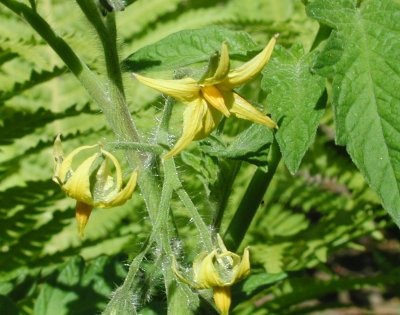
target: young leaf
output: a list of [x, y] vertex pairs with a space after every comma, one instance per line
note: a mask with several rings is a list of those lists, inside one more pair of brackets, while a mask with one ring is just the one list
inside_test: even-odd
[[292, 174], [296, 173], [300, 165], [302, 159], [305, 153], [313, 141], [320, 120], [323, 114], [325, 106], [326, 98], [322, 97], [325, 87], [325, 79], [319, 76], [313, 75], [309, 69], [317, 53], [315, 52], [304, 54], [303, 46], [299, 43], [295, 43], [289, 51], [281, 46], [276, 46], [274, 58], [267, 65], [263, 71], [262, 88], [268, 92], [268, 107], [272, 113], [273, 119], [279, 124], [279, 129], [276, 134], [276, 138], [281, 150], [283, 158], [289, 170]]
[[313, 67], [315, 72], [324, 76], [333, 77], [332, 90], [332, 102], [335, 114], [337, 144], [345, 145], [353, 161], [360, 170], [371, 187], [378, 195], [384, 207], [393, 218], [397, 225], [400, 226], [400, 196], [399, 192], [400, 174], [400, 115], [400, 91], [396, 82], [400, 81], [400, 21], [398, 17], [400, 13], [400, 5], [390, 0], [373, 0], [365, 3], [359, 8], [353, 0], [318, 0], [306, 6], [308, 15], [322, 23], [326, 24], [334, 29], [323, 51], [317, 59]]
[[229, 53], [233, 55], [239, 55], [246, 56], [248, 51], [256, 49], [257, 45], [248, 34], [240, 31], [232, 31], [219, 27], [214, 26], [209, 28], [188, 30], [175, 33], [167, 37], [152, 45], [146, 46], [131, 55], [124, 60], [122, 64], [124, 71], [130, 71], [135, 72], [145, 70], [158, 71], [168, 69], [173, 69], [189, 65], [195, 63], [209, 60], [210, 56], [217, 51], [220, 51], [222, 42], [227, 41], [229, 48]]

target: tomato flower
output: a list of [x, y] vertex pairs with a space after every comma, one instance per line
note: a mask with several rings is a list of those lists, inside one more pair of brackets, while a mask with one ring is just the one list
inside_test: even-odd
[[158, 91], [166, 94], [187, 105], [183, 115], [183, 129], [182, 136], [177, 142], [171, 151], [164, 156], [164, 160], [174, 156], [180, 152], [189, 145], [191, 141], [204, 139], [214, 130], [220, 121], [223, 115], [228, 117], [232, 114], [239, 118], [249, 120], [266, 126], [272, 128], [277, 128], [277, 124], [272, 119], [265, 115], [234, 91], [233, 89], [243, 85], [253, 79], [263, 68], [269, 60], [274, 48], [277, 35], [272, 38], [267, 46], [259, 54], [249, 61], [236, 69], [230, 71], [230, 62], [227, 43], [222, 44], [220, 60], [214, 74], [210, 77], [204, 79], [199, 82], [194, 79], [189, 77], [177, 80], [171, 80], [153, 79], [145, 77], [135, 73], [134, 76], [142, 83]]
[[[110, 208], [122, 205], [131, 197], [137, 181], [137, 171], [134, 171], [125, 187], [123, 187], [123, 176], [121, 167], [117, 159], [110, 153], [102, 149], [84, 161], [73, 171], [72, 164], [74, 159], [80, 152], [91, 149], [99, 145], [87, 146], [83, 146], [76, 149], [64, 158], [60, 136], [58, 135], [54, 144], [54, 170], [53, 181], [60, 185], [61, 189], [70, 197], [77, 200], [76, 211], [76, 216], [78, 223], [78, 231], [80, 236], [84, 237], [84, 229], [91, 213], [93, 207], [102, 208]], [[107, 161], [111, 160], [115, 167], [116, 174], [114, 179]]]
[[173, 270], [179, 280], [191, 286], [196, 289], [206, 289], [213, 288], [214, 296], [214, 301], [222, 315], [228, 315], [231, 302], [231, 293], [230, 288], [233, 284], [246, 278], [250, 272], [250, 266], [249, 247], [245, 248], [244, 252], [242, 257], [232, 252], [228, 251], [219, 235], [218, 236], [218, 242], [219, 246], [210, 253], [204, 252], [200, 253], [193, 261], [193, 279], [189, 280], [183, 276], [178, 270], [176, 260], [172, 257]]

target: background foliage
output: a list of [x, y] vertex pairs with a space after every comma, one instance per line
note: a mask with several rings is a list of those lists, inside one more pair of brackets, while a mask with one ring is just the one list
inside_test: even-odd
[[[154, 59], [158, 44], [165, 48], [165, 37], [183, 30], [216, 26], [250, 33], [246, 49], [231, 50], [235, 62], [247, 60], [277, 32], [280, 36], [273, 57], [263, 72], [263, 76], [238, 91], [261, 108], [265, 105], [281, 127], [276, 136], [283, 158], [239, 251], [250, 243], [253, 274], [246, 280], [233, 287], [233, 314], [305, 314], [352, 305], [374, 308], [371, 300], [360, 302], [352, 294], [357, 291], [380, 287], [382, 300], [398, 297], [398, 231], [393, 221], [399, 224], [399, 173], [398, 144], [399, 90], [394, 82], [398, 82], [400, 70], [399, 56], [400, 8], [395, 1], [316, 0], [308, 4], [289, 0], [210, 1], [138, 0], [117, 14], [120, 54], [124, 69], [171, 77], [177, 66], [182, 73], [200, 74], [211, 52], [219, 47], [221, 41], [210, 44], [210, 53], [192, 54], [187, 62], [177, 57], [156, 65], [135, 62], [144, 58]], [[0, 218], [0, 314], [95, 314], [103, 311], [116, 287], [122, 284], [130, 262], [139, 252], [151, 229], [145, 206], [138, 190], [126, 205], [113, 210], [94, 210], [82, 241], [77, 235], [73, 201], [67, 198], [52, 181], [52, 144], [57, 133], [62, 132], [66, 153], [82, 144], [115, 141], [114, 135], [104, 116], [83, 88], [45, 41], [22, 20], [4, 6], [0, 5]], [[260, 139], [252, 148], [243, 147], [249, 140], [262, 135], [259, 127], [240, 120], [228, 120], [225, 125], [223, 141], [214, 135], [192, 147], [175, 160], [185, 188], [205, 221], [210, 225], [214, 216], [211, 210], [221, 206], [215, 192], [220, 192], [225, 184], [218, 175], [237, 169], [221, 229], [225, 231], [257, 166], [266, 167], [261, 157], [267, 150]], [[105, 83], [104, 64], [99, 41], [77, 5], [72, 1], [41, 0], [37, 2], [37, 11]], [[126, 71], [124, 81], [130, 109], [143, 138], [153, 141], [165, 101], [163, 96], [141, 85]], [[153, 247], [142, 264], [136, 286], [141, 289], [131, 297], [132, 305], [143, 314], [165, 314], [166, 310], [158, 248]], [[191, 261], [197, 252], [194, 224], [178, 197], [173, 199], [176, 223], [183, 238], [174, 244], [183, 261]], [[180, 115], [172, 115], [172, 136], [181, 133]], [[336, 295], [338, 291], [351, 293], [349, 299]], [[199, 64], [187, 68], [194, 60]], [[224, 161], [216, 167], [216, 159]], [[116, 152], [123, 161], [123, 152]], [[131, 170], [125, 163], [126, 174]]]

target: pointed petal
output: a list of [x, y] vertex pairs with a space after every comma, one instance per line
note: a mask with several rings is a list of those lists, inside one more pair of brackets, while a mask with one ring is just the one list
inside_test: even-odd
[[74, 150], [66, 157], [64, 159], [60, 167], [58, 176], [60, 180], [62, 183], [66, 183], [65, 182], [67, 178], [66, 178], [69, 172], [73, 172], [71, 167], [74, 157], [79, 153], [84, 150], [93, 148], [99, 145], [96, 145], [98, 144], [91, 146], [83, 146], [78, 148]]
[[278, 129], [277, 125], [272, 119], [261, 112], [248, 102], [237, 94], [232, 92], [224, 92], [223, 94], [230, 112], [239, 118], [252, 121], [256, 123], [264, 125], [268, 127]]
[[110, 208], [122, 205], [128, 200], [131, 199], [134, 190], [136, 186], [137, 180], [137, 171], [134, 171], [125, 187], [119, 192], [115, 195], [110, 195], [98, 202], [95, 202], [94, 205], [95, 207], [102, 208], [107, 209], [105, 208]]
[[78, 233], [81, 238], [84, 238], [84, 229], [87, 223], [91, 213], [93, 206], [87, 204], [83, 202], [77, 201], [76, 210], [76, 217], [78, 225]]
[[218, 84], [218, 88], [225, 90], [230, 90], [236, 87], [238, 87], [252, 80], [256, 75], [260, 73], [263, 68], [269, 60], [272, 54], [276, 41], [277, 35], [275, 35], [264, 49], [264, 50], [252, 59], [238, 68], [232, 70], [222, 82]]
[[[90, 171], [91, 167], [95, 161], [98, 157], [97, 153], [91, 157], [87, 159], [81, 164], [67, 181], [62, 187], [62, 190], [70, 197], [77, 200], [85, 203], [91, 205], [93, 204], [93, 198], [90, 189]], [[64, 165], [61, 166], [64, 167]]]
[[208, 107], [204, 99], [200, 98], [189, 104], [185, 109], [183, 113], [183, 128], [182, 135], [171, 151], [166, 154], [163, 158], [164, 161], [169, 158], [174, 156], [179, 153], [189, 145], [202, 130], [203, 126], [203, 122], [204, 116], [208, 109]]
[[200, 89], [196, 81], [192, 78], [186, 78], [178, 80], [171, 80], [153, 79], [142, 76], [135, 73], [134, 72], [134, 76], [142, 83], [160, 92], [168, 95], [186, 104], [194, 101], [195, 99], [200, 97], [199, 92]]
[[115, 157], [115, 156], [110, 153], [107, 151], [102, 149], [101, 152], [103, 154], [111, 160], [115, 167], [116, 175], [116, 184], [114, 190], [114, 192], [115, 194], [122, 189], [123, 183], [123, 175], [121, 167], [118, 161]]
[[201, 91], [203, 96], [209, 104], [213, 106], [220, 111], [227, 117], [229, 117], [230, 113], [225, 104], [225, 102], [223, 96], [219, 90], [214, 86], [204, 86], [200, 88]]
[[221, 314], [222, 315], [229, 315], [229, 311], [231, 304], [231, 290], [229, 286], [222, 287], [218, 287], [218, 286], [213, 288], [213, 295], [214, 301]]
[[244, 250], [243, 256], [242, 256], [240, 264], [237, 267], [234, 277], [234, 282], [232, 283], [235, 283], [244, 279], [250, 274], [250, 256], [249, 247], [246, 247]]
[[209, 86], [217, 84], [224, 80], [228, 74], [230, 69], [230, 60], [228, 51], [228, 47], [226, 42], [222, 42], [221, 54], [220, 59], [215, 74], [211, 77], [204, 80], [204, 84]]

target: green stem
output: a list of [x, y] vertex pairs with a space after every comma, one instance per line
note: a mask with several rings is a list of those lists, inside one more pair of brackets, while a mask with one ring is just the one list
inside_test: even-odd
[[116, 134], [119, 141], [124, 141], [139, 142], [139, 136], [135, 126], [132, 121], [130, 113], [126, 102], [122, 77], [118, 55], [117, 40], [115, 17], [115, 13], [109, 13], [104, 21], [94, 1], [80, 0], [76, 0], [86, 17], [96, 30], [102, 44], [104, 52], [107, 72], [107, 81], [110, 102], [107, 107], [102, 109], [109, 120]]
[[267, 173], [263, 168], [258, 168], [253, 176], [237, 210], [234, 215], [224, 235], [224, 243], [228, 249], [234, 252], [238, 249], [253, 219], [265, 193], [275, 173], [281, 158], [281, 155], [279, 147], [275, 139], [274, 140], [270, 149], [268, 161], [268, 169]]
[[192, 200], [183, 187], [179, 179], [175, 164], [172, 164], [168, 169], [166, 166], [168, 159], [165, 163], [165, 169], [166, 175], [167, 173], [171, 184], [181, 200], [185, 206], [198, 230], [207, 251], [210, 252], [214, 249], [210, 231], [207, 227], [200, 215], [197, 208], [193, 203]]

